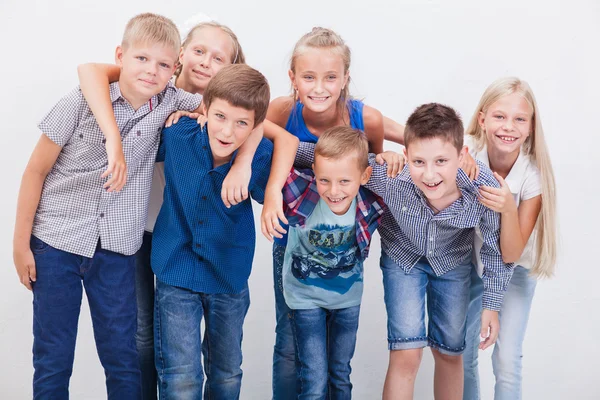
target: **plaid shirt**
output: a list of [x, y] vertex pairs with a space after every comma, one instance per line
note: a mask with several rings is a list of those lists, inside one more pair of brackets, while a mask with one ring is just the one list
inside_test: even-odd
[[[483, 307], [490, 310], [499, 311], [508, 284], [512, 275], [514, 265], [503, 262], [499, 247], [500, 225], [499, 215], [482, 205], [477, 199], [478, 187], [482, 185], [500, 187], [489, 168], [480, 163], [480, 173], [477, 181], [471, 181], [460, 168], [457, 175], [457, 184], [462, 193], [462, 197], [436, 215], [427, 204], [424, 195], [413, 183], [407, 165], [397, 178], [388, 178], [385, 165], [380, 165], [375, 162], [375, 155], [371, 155], [368, 161], [374, 170], [366, 187], [383, 198], [389, 209], [384, 213], [379, 229], [383, 251], [408, 273], [421, 257], [426, 257], [438, 277], [471, 259], [474, 241], [475, 227], [479, 226], [484, 240], [480, 255], [484, 266], [483, 280], [484, 284]], [[296, 158], [297, 165], [302, 166], [310, 165], [314, 158], [314, 144], [301, 143]]]
[[[298, 226], [303, 227], [306, 220], [312, 213], [320, 198], [317, 191], [316, 182], [313, 171], [309, 169], [301, 170], [292, 169], [288, 177], [283, 190], [284, 210], [290, 226]], [[359, 252], [358, 257], [362, 261], [368, 257], [370, 243], [372, 235], [378, 227], [382, 215], [386, 208], [385, 204], [381, 198], [365, 188], [360, 187], [357, 197], [356, 224], [356, 236]]]
[[167, 117], [176, 110], [195, 110], [199, 105], [202, 97], [184, 92], [170, 84], [136, 111], [122, 96], [117, 82], [110, 85], [110, 96], [117, 123], [121, 134], [123, 150], [127, 166], [127, 183], [121, 192], [108, 192], [102, 188], [105, 181], [100, 175], [106, 170], [108, 163], [104, 137], [87, 103], [78, 87], [61, 99], [40, 123], [39, 128], [47, 137], [62, 148], [57, 160], [45, 180], [33, 225], [32, 234], [58, 249], [87, 257], [93, 257], [99, 238], [103, 249], [126, 255], [133, 255], [141, 245], [146, 218], [153, 168], [162, 128]]

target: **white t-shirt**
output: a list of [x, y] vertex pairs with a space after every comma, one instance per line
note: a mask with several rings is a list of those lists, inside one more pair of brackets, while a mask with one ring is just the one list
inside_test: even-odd
[[149, 201], [147, 221], [145, 231], [152, 233], [160, 210], [163, 203], [163, 197], [165, 185], [164, 162], [156, 162], [154, 166], [152, 182]]
[[[520, 153], [516, 161], [505, 180], [511, 191], [518, 207], [521, 201], [529, 200], [541, 194], [541, 184], [540, 173], [537, 167], [531, 160], [530, 156]], [[534, 229], [519, 260], [514, 264], [529, 269], [533, 266], [535, 246], [536, 227]], [[476, 258], [478, 272], [481, 276], [483, 269], [483, 265], [480, 258], [480, 250], [482, 246], [481, 232], [477, 228], [476, 233], [474, 258]], [[486, 145], [480, 152], [476, 152], [471, 148], [470, 143], [464, 143], [469, 145], [469, 151], [472, 157], [484, 163], [489, 166], [489, 160]], [[467, 137], [464, 142], [468, 142]]]

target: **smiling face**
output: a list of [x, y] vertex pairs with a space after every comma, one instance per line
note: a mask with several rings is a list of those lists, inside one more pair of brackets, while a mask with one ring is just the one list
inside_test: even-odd
[[119, 82], [120, 89], [122, 94], [132, 106], [136, 109], [146, 102], [153, 96], [159, 93], [165, 88], [175, 69], [175, 63], [177, 56], [175, 49], [163, 44], [158, 43], [150, 44], [139, 44], [135, 43], [124, 47], [118, 46], [115, 55], [116, 62], [121, 68], [121, 72]]
[[301, 55], [297, 56], [295, 64], [295, 71], [289, 71], [289, 75], [295, 90], [297, 90], [299, 100], [310, 110], [314, 112], [323, 112], [335, 106], [342, 92], [342, 89], [346, 86], [349, 76], [348, 71], [344, 71], [344, 62], [341, 55], [329, 49], [312, 48], [308, 48]]
[[523, 96], [517, 93], [503, 96], [491, 105], [485, 113], [480, 112], [479, 117], [479, 123], [485, 134], [488, 147], [494, 151], [508, 154], [518, 152], [525, 141], [530, 135], [532, 128], [532, 110], [529, 104]]
[[234, 53], [234, 45], [230, 36], [218, 27], [206, 26], [195, 30], [186, 44], [180, 51], [179, 61], [182, 65], [180, 78], [185, 84], [184, 90], [194, 93], [198, 93], [203, 94], [211, 78], [220, 70], [224, 67], [231, 64]]
[[368, 182], [372, 171], [371, 166], [362, 171], [356, 154], [351, 154], [338, 158], [328, 158], [318, 155], [315, 156], [315, 161], [313, 165], [313, 169], [317, 185], [317, 190], [320, 196], [334, 213], [341, 216], [347, 212], [353, 200], [357, 196], [360, 186]]
[[215, 167], [225, 163], [231, 159], [233, 152], [239, 148], [246, 140], [254, 128], [254, 110], [251, 111], [241, 107], [236, 107], [224, 100], [216, 98], [212, 102], [208, 110], [203, 110], [207, 118], [209, 141], [213, 156]]
[[464, 154], [464, 150], [458, 151], [456, 147], [450, 142], [438, 137], [427, 139], [417, 139], [411, 142], [408, 148], [404, 150], [412, 180], [432, 205], [440, 210], [448, 206], [460, 196], [456, 181], [459, 164]]

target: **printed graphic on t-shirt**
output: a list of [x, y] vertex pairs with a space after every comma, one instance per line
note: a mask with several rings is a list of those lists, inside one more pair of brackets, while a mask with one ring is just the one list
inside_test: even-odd
[[318, 287], [341, 294], [347, 293], [355, 282], [362, 281], [362, 268], [356, 257], [357, 251], [355, 225], [344, 226], [336, 225], [321, 224], [308, 228], [307, 234], [299, 235], [299, 243], [292, 253], [291, 270], [294, 277], [304, 284]]

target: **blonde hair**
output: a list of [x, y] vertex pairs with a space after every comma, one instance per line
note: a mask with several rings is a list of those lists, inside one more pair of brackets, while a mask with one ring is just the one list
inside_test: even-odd
[[181, 41], [179, 32], [175, 24], [170, 19], [163, 16], [151, 13], [143, 13], [136, 16], [129, 20], [126, 26], [122, 40], [122, 47], [126, 48], [137, 43], [160, 43], [172, 47], [177, 54], [181, 45]]
[[363, 171], [369, 166], [368, 159], [368, 140], [366, 136], [362, 131], [346, 126], [337, 126], [326, 130], [320, 136], [315, 147], [315, 161], [317, 156], [321, 156], [327, 158], [337, 160], [343, 157], [351, 156], [356, 156], [359, 168]]
[[535, 260], [531, 273], [538, 277], [549, 277], [553, 275], [555, 266], [557, 249], [556, 240], [556, 185], [552, 166], [542, 127], [539, 110], [532, 90], [526, 82], [514, 77], [507, 77], [496, 80], [486, 89], [468, 126], [466, 134], [473, 137], [476, 151], [481, 151], [486, 143], [486, 136], [479, 123], [479, 116], [480, 112], [485, 114], [491, 105], [504, 96], [517, 93], [526, 100], [532, 111], [532, 131], [523, 144], [521, 150], [525, 155], [529, 155], [540, 171], [542, 191], [542, 208], [537, 221], [536, 248]]
[[[186, 47], [193, 38], [194, 34], [199, 30], [208, 27], [218, 28], [229, 36], [232, 41], [234, 49], [234, 54], [231, 55], [231, 64], [246, 64], [244, 53], [237, 37], [233, 31], [228, 27], [215, 21], [211, 21], [207, 22], [202, 22], [192, 27], [186, 36], [181, 45], [184, 50]], [[181, 73], [183, 65], [179, 63], [173, 76], [178, 77]]]
[[[307, 50], [312, 48], [321, 49], [327, 49], [339, 55], [342, 59], [344, 67], [344, 76], [348, 73], [351, 61], [351, 51], [339, 34], [329, 29], [320, 27], [314, 27], [311, 31], [302, 36], [295, 46], [290, 61], [290, 69], [295, 75], [296, 62], [298, 57], [302, 55]], [[338, 111], [340, 111], [350, 98], [349, 86], [350, 84], [350, 76], [342, 90], [338, 102]], [[295, 105], [298, 99], [296, 92], [292, 86], [293, 97]]]

